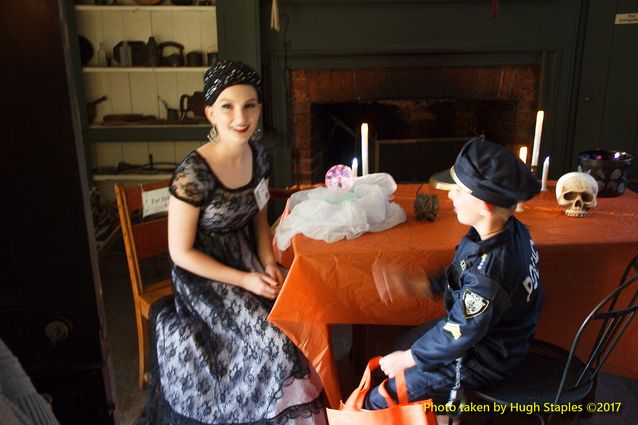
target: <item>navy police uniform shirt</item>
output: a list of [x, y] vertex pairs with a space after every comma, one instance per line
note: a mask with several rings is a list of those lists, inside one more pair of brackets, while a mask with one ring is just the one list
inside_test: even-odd
[[525, 357], [539, 319], [543, 297], [538, 268], [538, 252], [525, 226], [514, 217], [510, 217], [503, 232], [483, 241], [472, 227], [457, 247], [453, 262], [441, 277], [431, 280], [434, 290], [444, 294], [445, 307], [448, 315], [413, 344], [412, 354], [418, 367], [423, 370], [430, 370], [447, 365], [464, 355], [463, 364], [489, 380], [502, 378]]

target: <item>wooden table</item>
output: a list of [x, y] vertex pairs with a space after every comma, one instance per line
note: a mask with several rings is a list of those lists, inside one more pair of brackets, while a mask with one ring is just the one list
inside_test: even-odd
[[[269, 318], [288, 335], [312, 363], [321, 377], [331, 406], [338, 406], [340, 392], [329, 336], [329, 324], [360, 324], [417, 325], [443, 314], [443, 306], [437, 300], [404, 298], [382, 299], [372, 273], [373, 268], [390, 266], [412, 275], [437, 273], [451, 262], [455, 247], [468, 228], [457, 221], [446, 192], [435, 190], [426, 185], [420, 190], [438, 194], [440, 205], [439, 217], [433, 222], [420, 222], [414, 217], [413, 203], [419, 185], [400, 185], [395, 194], [395, 201], [403, 207], [408, 217], [406, 222], [384, 232], [365, 234], [356, 239], [327, 243], [298, 235], [294, 237], [290, 248], [281, 254], [281, 261], [290, 268], [283, 287]], [[524, 205], [524, 211], [516, 213], [517, 218], [527, 225], [539, 250], [541, 279], [545, 293], [545, 302], [537, 336], [567, 348], [584, 317], [603, 297], [617, 286], [627, 263], [638, 251], [638, 194], [628, 191], [619, 198], [599, 198], [597, 207], [585, 218], [571, 218], [564, 215], [555, 200], [554, 185], [550, 181], [550, 191], [542, 193]], [[638, 379], [638, 365], [634, 355], [638, 350], [638, 326], [634, 325], [608, 362], [608, 371]]]

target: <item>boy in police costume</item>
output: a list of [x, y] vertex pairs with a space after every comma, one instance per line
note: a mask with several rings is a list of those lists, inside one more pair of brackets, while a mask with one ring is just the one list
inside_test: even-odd
[[[529, 200], [540, 191], [540, 184], [523, 162], [508, 149], [495, 143], [475, 138], [465, 144], [451, 169], [432, 176], [437, 187], [448, 190], [459, 222], [472, 227], [457, 246], [453, 262], [441, 276], [430, 279], [431, 291], [438, 295], [443, 294], [447, 316], [435, 322], [414, 330], [422, 332], [406, 351], [396, 351], [383, 357], [380, 363], [382, 371], [391, 378], [404, 369], [409, 402], [433, 398], [436, 403], [445, 403], [458, 378], [463, 389], [478, 389], [492, 384], [508, 376], [526, 355], [539, 318], [543, 296], [538, 270], [538, 253], [526, 227], [513, 215], [517, 202]], [[365, 401], [365, 409], [381, 409], [388, 406], [376, 387], [371, 391]], [[386, 387], [391, 396], [396, 399], [394, 379], [389, 379]]]

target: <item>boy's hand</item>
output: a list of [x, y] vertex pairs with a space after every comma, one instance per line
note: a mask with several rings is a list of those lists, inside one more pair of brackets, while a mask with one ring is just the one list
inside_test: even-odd
[[379, 363], [382, 371], [390, 378], [394, 378], [401, 371], [416, 365], [410, 349], [405, 351], [396, 351], [381, 358]]
[[399, 265], [374, 261], [371, 267], [374, 282], [380, 299], [385, 305], [404, 301], [408, 299], [432, 299], [433, 293], [430, 282], [425, 273], [406, 267], [400, 267]]

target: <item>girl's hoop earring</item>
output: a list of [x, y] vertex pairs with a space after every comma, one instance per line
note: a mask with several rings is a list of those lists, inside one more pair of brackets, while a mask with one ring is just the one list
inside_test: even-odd
[[263, 135], [263, 131], [262, 131], [261, 127], [257, 127], [256, 129], [250, 138], [250, 140], [254, 141], [258, 141], [262, 139]]
[[215, 125], [213, 124], [209, 133], [207, 136], [209, 142], [214, 144], [218, 142], [218, 132]]

